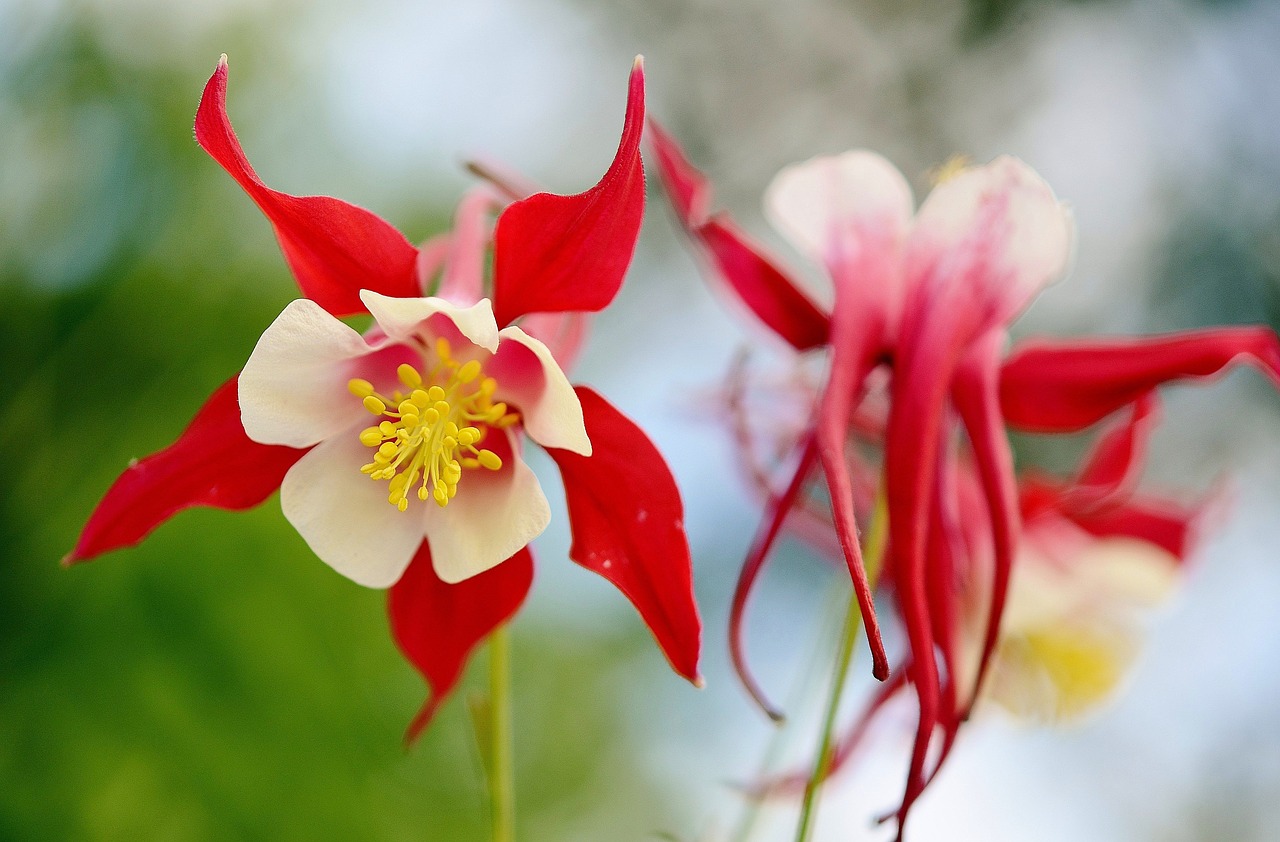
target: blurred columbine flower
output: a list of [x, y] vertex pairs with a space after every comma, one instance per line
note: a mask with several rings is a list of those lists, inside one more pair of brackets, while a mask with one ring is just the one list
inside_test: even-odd
[[[617, 293], [632, 255], [643, 213], [644, 185], [639, 149], [644, 117], [643, 69], [638, 60], [632, 73], [622, 138], [615, 158], [599, 184], [577, 196], [511, 194], [509, 187], [482, 185], [462, 199], [453, 230], [414, 248], [389, 222], [332, 197], [295, 197], [269, 189], [249, 166], [225, 112], [227, 69], [225, 56], [207, 85], [196, 118], [196, 140], [246, 191], [271, 222], [304, 297], [290, 304], [264, 333], [239, 376], [218, 389], [175, 444], [127, 468], [93, 513], [68, 563], [136, 543], [174, 513], [197, 504], [237, 510], [256, 505], [280, 487], [283, 513], [322, 560], [359, 584], [388, 589], [392, 625], [398, 644], [431, 684], [431, 697], [409, 731], [420, 732], [455, 684], [472, 649], [521, 606], [533, 577], [529, 542], [547, 527], [551, 511], [536, 478], [520, 457], [524, 436], [546, 449], [563, 475], [576, 561], [613, 582], [634, 603], [676, 671], [696, 682], [700, 626], [694, 603], [681, 500], [668, 467], [643, 432], [590, 388], [572, 386], [563, 371], [580, 349], [586, 314], [604, 308]], [[371, 315], [374, 323], [362, 336], [339, 317]]]
[[[830, 496], [830, 516], [866, 622], [876, 677], [889, 682], [876, 697], [877, 705], [905, 683], [913, 686], [920, 712], [904, 797], [896, 813], [900, 832], [908, 811], [944, 760], [995, 655], [1016, 553], [1024, 549], [1018, 491], [1006, 428], [1040, 432], [1076, 432], [1147, 398], [1165, 381], [1215, 375], [1239, 359], [1253, 362], [1280, 385], [1280, 341], [1266, 328], [1226, 328], [1139, 339], [1025, 342], [1006, 358], [1007, 327], [1044, 287], [1066, 272], [1075, 238], [1070, 212], [1028, 166], [1008, 156], [983, 166], [946, 166], [939, 183], [914, 214], [911, 192], [903, 176], [881, 157], [861, 150], [785, 168], [766, 192], [765, 213], [796, 248], [824, 269], [835, 290], [830, 313], [816, 304], [796, 281], [722, 213], [710, 213], [710, 187], [662, 127], [649, 123], [668, 198], [710, 269], [756, 317], [798, 352], [826, 348], [829, 362], [811, 420], [795, 441], [795, 467], [789, 481], [772, 494], [766, 517], [740, 577], [731, 618], [731, 653], [751, 695], [769, 709], [742, 656], [741, 625], [747, 599], [777, 533], [802, 500], [811, 475], [820, 468]], [[979, 529], [990, 549], [973, 669], [961, 667], [954, 517], [948, 513], [958, 443], [963, 440], [981, 507]], [[883, 581], [892, 588], [910, 649], [903, 666], [890, 674], [859, 546], [857, 513], [869, 514], [878, 487], [886, 502], [888, 542]], [[865, 430], [870, 413], [880, 463], [869, 480], [850, 435]]]

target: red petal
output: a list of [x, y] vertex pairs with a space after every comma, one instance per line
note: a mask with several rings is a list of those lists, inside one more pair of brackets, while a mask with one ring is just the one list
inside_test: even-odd
[[1173, 380], [1214, 377], [1236, 362], [1245, 362], [1260, 368], [1280, 389], [1280, 338], [1267, 327], [1229, 327], [1127, 339], [1036, 340], [1022, 343], [1003, 368], [1001, 386], [1002, 410], [1009, 425], [1035, 432], [1069, 432], [1083, 429], [1162, 384]]
[[1198, 539], [1198, 527], [1203, 511], [1202, 507], [1190, 507], [1171, 501], [1142, 496], [1135, 497], [1123, 504], [1094, 512], [1069, 512], [1064, 514], [1085, 530], [1100, 537], [1128, 537], [1148, 542], [1160, 547], [1179, 560], [1185, 560]]
[[1129, 494], [1137, 483], [1144, 466], [1148, 442], [1159, 420], [1159, 403], [1155, 393], [1151, 392], [1136, 400], [1129, 415], [1107, 429], [1098, 439], [1085, 461], [1075, 482], [1063, 492], [1068, 506], [1075, 508], [1096, 507], [1115, 497]]
[[704, 176], [690, 164], [675, 141], [656, 121], [649, 120], [649, 130], [658, 163], [658, 170], [681, 223], [704, 253], [718, 276], [726, 282], [740, 300], [768, 327], [799, 351], [820, 346], [828, 342], [828, 318], [764, 252], [740, 231], [726, 213], [707, 218], [711, 192]]
[[406, 741], [411, 742], [425, 729], [458, 681], [465, 665], [475, 647], [495, 629], [510, 619], [523, 604], [532, 582], [534, 561], [527, 547], [497, 566], [456, 584], [446, 584], [435, 574], [428, 545], [424, 542], [402, 577], [388, 592], [388, 609], [393, 635], [401, 651], [426, 679], [431, 695], [406, 731]]
[[658, 163], [658, 169], [664, 188], [682, 226], [689, 229], [695, 229], [707, 222], [712, 194], [709, 183], [703, 173], [693, 166], [671, 134], [656, 119], [650, 118], [647, 125], [651, 144]]
[[205, 88], [195, 120], [195, 135], [199, 144], [241, 185], [272, 223], [284, 255], [303, 293], [336, 316], [367, 312], [357, 295], [362, 288], [397, 297], [419, 296], [415, 273], [416, 249], [394, 227], [371, 212], [330, 197], [296, 197], [270, 189], [257, 176], [243, 152], [226, 113], [225, 101], [228, 70], [224, 56]]
[[644, 119], [644, 80], [642, 63], [638, 58], [631, 74], [622, 136], [615, 158], [601, 180], [590, 190], [573, 196], [539, 193], [510, 205], [498, 219], [495, 236], [494, 307], [498, 325], [503, 326], [530, 312], [598, 311], [608, 305], [619, 290], [634, 250], [644, 210], [644, 177], [639, 148]]
[[547, 449], [562, 471], [573, 540], [570, 556], [576, 562], [608, 579], [633, 603], [677, 673], [700, 685], [698, 670], [701, 625], [693, 594], [690, 552], [683, 524], [683, 507], [676, 484], [664, 460], [644, 432], [590, 388], [575, 387], [581, 403], [594, 454], [587, 458], [562, 449]]
[[241, 424], [235, 377], [215, 391], [178, 440], [169, 447], [129, 466], [115, 482], [92, 514], [74, 550], [64, 560], [65, 564], [83, 561], [113, 549], [136, 544], [163, 522], [181, 510], [194, 506], [209, 506], [238, 511], [257, 505], [278, 488], [287, 470], [307, 451], [255, 442], [248, 438]]

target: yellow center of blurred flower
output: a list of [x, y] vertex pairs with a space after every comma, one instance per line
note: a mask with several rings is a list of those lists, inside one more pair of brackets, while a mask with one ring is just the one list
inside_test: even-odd
[[372, 479], [389, 481], [389, 502], [401, 511], [407, 510], [409, 494], [416, 489], [416, 496], [424, 502], [430, 496], [442, 508], [455, 496], [464, 469], [482, 468], [495, 471], [502, 467], [502, 459], [491, 450], [478, 448], [490, 427], [505, 428], [519, 421], [518, 413], [509, 411], [505, 403], [492, 401], [498, 383], [485, 375], [478, 359], [460, 363], [453, 358], [449, 341], [438, 337], [435, 346], [437, 363], [425, 375], [409, 363], [400, 365], [397, 372], [405, 391], [395, 390], [390, 397], [378, 393], [368, 380], [350, 379], [348, 387], [370, 413], [382, 420], [359, 433], [361, 443], [373, 449], [373, 460], [360, 469]]
[[973, 159], [961, 152], [950, 157], [947, 161], [931, 170], [929, 176], [931, 183], [935, 186], [945, 183], [969, 169], [973, 166]]

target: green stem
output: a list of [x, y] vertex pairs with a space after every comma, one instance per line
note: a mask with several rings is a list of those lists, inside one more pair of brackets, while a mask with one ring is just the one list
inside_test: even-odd
[[[828, 701], [823, 717], [820, 744], [812, 773], [806, 785], [795, 841], [805, 842], [809, 839], [816, 819], [818, 793], [828, 774], [833, 756], [835, 726], [856, 643], [862, 626], [862, 613], [855, 594], [850, 600], [838, 653]], [[887, 536], [887, 506], [882, 493], [878, 498], [864, 551], [864, 561], [872, 588], [878, 580]]]
[[510, 642], [508, 629], [504, 624], [491, 634], [489, 644], [490, 735], [490, 790], [492, 814], [492, 842], [515, 842], [515, 826], [514, 758], [511, 691]]
[[[784, 710], [794, 710], [801, 707], [816, 693], [819, 682], [818, 672], [827, 655], [826, 642], [834, 636], [837, 626], [843, 619], [838, 615], [844, 604], [843, 592], [831, 587], [821, 609], [821, 619], [814, 633], [814, 638], [804, 651], [811, 654], [799, 672], [787, 700]], [[794, 729], [779, 723], [774, 727], [754, 781], [765, 781], [775, 774], [787, 748], [788, 741], [794, 739]], [[730, 842], [748, 842], [752, 837], [764, 799], [753, 795], [744, 799], [744, 811], [734, 832], [730, 837]]]

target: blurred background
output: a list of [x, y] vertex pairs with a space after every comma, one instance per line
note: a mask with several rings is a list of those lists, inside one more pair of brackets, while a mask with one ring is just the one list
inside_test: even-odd
[[[126, 462], [170, 443], [210, 391], [243, 364], [261, 331], [296, 293], [268, 227], [254, 206], [191, 139], [194, 108], [221, 52], [231, 56], [230, 112], [255, 169], [278, 190], [335, 195], [376, 210], [417, 241], [442, 229], [467, 180], [461, 161], [485, 154], [562, 193], [590, 186], [615, 151], [631, 57], [646, 55], [650, 106], [718, 185], [719, 202], [768, 243], [758, 197], [783, 164], [860, 145], [888, 154], [924, 194], [928, 170], [959, 151], [982, 161], [1005, 152], [1023, 157], [1075, 206], [1080, 231], [1077, 267], [1020, 321], [1018, 333], [1141, 332], [1280, 319], [1280, 7], [1262, 0], [912, 0], [906, 3], [823, 0], [474, 0], [468, 3], [254, 1], [176, 4], [156, 0], [0, 1], [0, 690], [0, 839], [484, 839], [487, 825], [483, 779], [462, 699], [483, 684], [483, 662], [429, 732], [407, 752], [400, 734], [424, 697], [422, 683], [389, 642], [382, 595], [354, 586], [314, 559], [271, 501], [249, 514], [191, 510], [161, 528], [143, 545], [66, 572], [58, 566], [95, 503]], [[686, 495], [704, 623], [706, 691], [695, 691], [672, 675], [631, 608], [612, 587], [571, 563], [555, 471], [535, 460], [559, 517], [539, 541], [535, 593], [515, 624], [518, 811], [522, 840], [728, 840], [745, 815], [737, 787], [759, 769], [772, 732], [728, 671], [724, 628], [730, 589], [760, 511], [737, 466], [715, 394], [737, 349], [765, 339], [708, 293], [652, 182], [647, 226], [626, 288], [597, 325], [576, 380], [594, 385], [642, 424], [668, 456]], [[1028, 729], [995, 714], [977, 717], [913, 817], [913, 840], [1272, 840], [1280, 837], [1280, 563], [1280, 400], [1251, 372], [1171, 393], [1149, 473], [1151, 485], [1193, 495], [1226, 477], [1232, 503], [1202, 548], [1177, 599], [1156, 615], [1128, 692], [1101, 715], [1073, 729]], [[792, 542], [763, 581], [748, 634], [753, 660], [776, 698], [830, 657], [834, 571]], [[912, 720], [907, 706], [884, 719], [868, 754], [824, 798], [818, 839], [884, 839], [869, 817], [897, 803]], [[814, 744], [813, 712], [797, 701], [783, 753], [802, 760]], [[790, 839], [795, 806], [778, 803], [760, 812], [755, 840]]]

